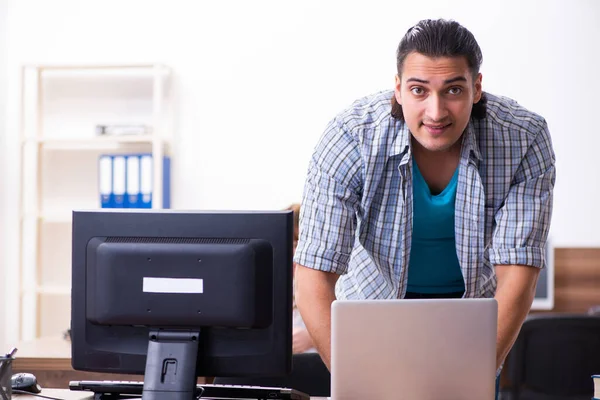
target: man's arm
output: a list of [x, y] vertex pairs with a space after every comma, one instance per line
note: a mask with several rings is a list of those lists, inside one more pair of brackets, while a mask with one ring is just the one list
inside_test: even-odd
[[497, 369], [501, 366], [513, 345], [517, 337], [523, 323], [529, 311], [534, 298], [536, 285], [540, 269], [536, 267], [525, 266], [521, 265], [496, 265], [495, 269], [498, 282], [497, 289], [495, 297], [498, 304], [497, 352], [497, 358], [496, 367]]
[[316, 348], [328, 369], [330, 369], [331, 339], [331, 305], [335, 298], [335, 285], [339, 277], [338, 274], [316, 270], [299, 265], [296, 266], [296, 302], [308, 331], [312, 338]]
[[498, 303], [497, 367], [501, 365], [515, 341], [532, 304], [540, 268], [544, 267], [546, 244], [551, 220], [553, 200], [553, 191], [556, 177], [554, 153], [549, 132], [545, 121], [538, 121], [542, 124], [533, 141], [528, 147], [511, 181], [511, 186], [502, 206], [495, 214], [495, 228], [489, 253], [489, 261], [494, 265], [498, 282], [495, 297]]

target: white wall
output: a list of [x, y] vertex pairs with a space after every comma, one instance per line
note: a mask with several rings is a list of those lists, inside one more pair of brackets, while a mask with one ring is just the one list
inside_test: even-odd
[[[600, 146], [597, 124], [600, 84], [595, 70], [599, 64], [600, 3], [592, 0], [552, 1], [508, 1], [491, 3], [476, 1], [420, 1], [374, 0], [367, 2], [308, 0], [297, 2], [256, 0], [212, 1], [85, 0], [7, 0], [10, 6], [8, 21], [8, 81], [0, 77], [0, 89], [8, 83], [7, 134], [1, 150], [5, 168], [2, 196], [5, 211], [17, 206], [17, 195], [7, 187], [17, 187], [16, 171], [6, 167], [16, 165], [18, 150], [18, 67], [23, 63], [105, 63], [164, 62], [175, 69], [178, 141], [174, 163], [174, 207], [190, 209], [278, 209], [300, 199], [308, 158], [327, 121], [358, 97], [393, 85], [396, 46], [408, 27], [423, 18], [454, 18], [472, 30], [484, 51], [484, 88], [492, 93], [508, 95], [547, 118], [554, 139], [558, 172], [552, 234], [555, 246], [600, 246], [600, 215], [595, 204], [600, 197], [600, 184], [595, 172], [600, 169], [597, 153]], [[16, 238], [9, 235], [4, 240], [3, 266], [16, 265]], [[5, 212], [7, 232], [17, 228], [17, 216]]]
[[[6, 103], [7, 95], [6, 58], [7, 54], [6, 43], [6, 18], [8, 5], [6, 0], [0, 0], [0, 121], [6, 121]], [[0, 123], [0, 194], [6, 190], [5, 170], [7, 165], [4, 160], [4, 154], [6, 133], [6, 124]], [[5, 330], [1, 328], [4, 324], [6, 311], [4, 306], [0, 306], [0, 352], [6, 351], [8, 346], [5, 343]], [[5, 241], [8, 234], [8, 230], [4, 224], [0, 224], [0, 257], [6, 252]], [[5, 278], [6, 271], [4, 259], [0, 258], [0, 293], [3, 293], [7, 282]], [[6, 210], [5, 203], [6, 196], [0, 195], [0, 221], [5, 221]], [[0, 298], [4, 297], [0, 294]]]

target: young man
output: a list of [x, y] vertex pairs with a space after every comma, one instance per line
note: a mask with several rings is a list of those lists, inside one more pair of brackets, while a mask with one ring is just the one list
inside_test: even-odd
[[454, 21], [425, 20], [408, 30], [398, 47], [395, 90], [376, 94], [357, 101], [329, 124], [310, 161], [304, 194], [299, 243], [295, 255], [298, 305], [308, 329], [325, 363], [330, 366], [330, 306], [334, 299], [458, 297], [496, 297], [498, 304], [497, 367], [501, 365], [514, 342], [532, 303], [539, 270], [544, 267], [544, 249], [550, 223], [555, 175], [555, 158], [545, 120], [509, 99], [484, 93], [479, 69], [482, 61], [481, 51], [472, 33]]

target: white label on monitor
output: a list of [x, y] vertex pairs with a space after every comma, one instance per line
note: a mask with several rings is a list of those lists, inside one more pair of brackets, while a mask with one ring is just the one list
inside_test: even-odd
[[150, 293], [203, 293], [203, 279], [175, 278], [166, 278], [144, 277], [143, 280], [143, 292]]

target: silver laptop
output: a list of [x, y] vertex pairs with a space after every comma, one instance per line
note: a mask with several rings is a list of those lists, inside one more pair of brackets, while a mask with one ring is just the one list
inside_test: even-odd
[[407, 299], [401, 300], [336, 300], [332, 306], [332, 349], [331, 358], [332, 400], [368, 399], [373, 400], [481, 400], [494, 400], [497, 326], [497, 303], [495, 299]]

